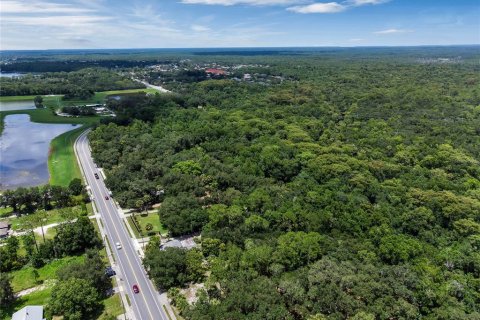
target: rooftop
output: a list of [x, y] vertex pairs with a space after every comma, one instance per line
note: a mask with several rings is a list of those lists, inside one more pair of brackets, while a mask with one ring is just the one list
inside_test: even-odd
[[43, 306], [26, 306], [12, 315], [12, 320], [44, 320], [43, 315]]
[[216, 75], [223, 75], [227, 73], [223, 70], [214, 68], [208, 68], [210, 69], [206, 69], [205, 72], [208, 73]]
[[10, 225], [9, 223], [4, 221], [0, 221], [0, 229], [7, 229], [11, 226]]

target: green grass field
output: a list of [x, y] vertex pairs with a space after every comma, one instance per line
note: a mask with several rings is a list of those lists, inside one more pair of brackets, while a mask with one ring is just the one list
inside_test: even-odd
[[[137, 220], [141, 227], [143, 231], [143, 235], [146, 237], [148, 233], [159, 233], [163, 236], [167, 235], [168, 231], [160, 222], [159, 217], [157, 213], [149, 213], [148, 215], [144, 215], [136, 214]], [[130, 225], [134, 232], [135, 237], [140, 238], [141, 236], [135, 227], [131, 217], [128, 217], [128, 221]], [[152, 223], [153, 229], [147, 232], [145, 227], [148, 223]]]
[[[41, 305], [45, 306], [50, 298], [52, 291], [53, 287], [49, 287], [42, 290], [36, 291], [21, 297], [7, 310], [7, 317], [3, 319], [11, 319], [10, 315], [26, 306], [31, 305]], [[107, 319], [107, 316], [118, 316], [124, 313], [124, 309], [121, 302], [119, 294], [115, 294], [101, 301], [103, 308], [102, 312], [97, 319], [100, 320]]]
[[6, 317], [1, 318], [5, 320], [10, 320], [13, 313], [21, 309], [26, 306], [31, 305], [45, 305], [50, 297], [51, 296], [52, 288], [45, 288], [47, 289], [34, 292], [19, 298], [11, 305], [5, 310]]
[[[56, 279], [56, 274], [57, 270], [63, 266], [71, 263], [80, 262], [84, 262], [84, 255], [80, 256], [71, 256], [55, 260], [47, 264], [41, 268], [37, 269], [39, 276], [38, 281], [40, 282], [51, 279]], [[36, 282], [33, 272], [34, 268], [32, 267], [25, 267], [19, 270], [13, 271], [9, 274], [12, 276], [12, 285], [14, 292], [18, 292], [29, 288], [34, 287], [40, 284]]]
[[[116, 90], [110, 91], [96, 92], [91, 98], [84, 100], [62, 100], [63, 95], [43, 95], [43, 103], [47, 108], [51, 106], [58, 108], [64, 106], [82, 105], [87, 104], [103, 103], [106, 97], [112, 95], [118, 95], [134, 93], [142, 92], [151, 93], [155, 93], [159, 91], [151, 88], [144, 88], [142, 89], [138, 89]], [[32, 100], [36, 97], [32, 95], [30, 96], [0, 96], [0, 102]]]
[[[55, 226], [53, 227], [51, 227], [46, 230], [44, 230], [45, 239], [48, 240], [50, 240], [54, 238], [57, 233], [57, 227]], [[37, 243], [41, 243], [43, 242], [43, 238], [41, 234], [42, 233], [35, 233], [35, 236]]]
[[[7, 310], [7, 317], [1, 319], [7, 320], [11, 319], [11, 314], [21, 309], [26, 306], [31, 305], [41, 305], [45, 306], [50, 298], [51, 294], [53, 288], [46, 288], [46, 289], [37, 291], [21, 297]], [[101, 301], [103, 308], [102, 312], [97, 319], [102, 320], [107, 319], [107, 316], [118, 316], [124, 313], [124, 310], [118, 293]]]
[[34, 95], [30, 95], [26, 96], [0, 96], [0, 102], [18, 101], [22, 101], [31, 100], [33, 103], [33, 101], [35, 97]]
[[[7, 219], [11, 224], [12, 231], [13, 230], [17, 231], [24, 230], [28, 230], [29, 226], [28, 224], [29, 216], [30, 215], [22, 215], [22, 216], [15, 218]], [[55, 209], [47, 211], [47, 217], [46, 215], [45, 225], [62, 222], [64, 221], [64, 219], [60, 213], [59, 209]], [[80, 206], [79, 206], [75, 208], [79, 208], [79, 213], [80, 211]]]
[[[35, 279], [33, 272], [34, 268], [30, 267], [25, 267], [20, 270], [11, 272], [13, 289], [16, 292], [40, 285], [43, 281], [56, 279], [57, 270], [68, 264], [80, 262], [84, 261], [84, 255], [80, 256], [71, 256], [56, 260], [48, 264], [41, 268], [37, 269], [39, 274], [38, 283]], [[20, 298], [11, 306], [7, 309], [7, 316], [28, 305], [46, 305], [51, 295], [52, 287], [48, 287], [43, 290], [33, 292]], [[107, 319], [111, 316], [118, 316], [124, 313], [124, 310], [119, 293], [113, 295], [101, 301], [102, 306], [97, 319], [102, 320]], [[55, 228], [50, 228], [45, 235], [47, 239], [52, 237], [56, 232]], [[99, 252], [104, 260], [109, 264], [105, 248], [102, 248]], [[42, 243], [41, 235], [36, 234], [37, 242]], [[96, 221], [92, 221], [97, 231], [99, 231]], [[116, 283], [114, 278], [112, 278], [112, 284], [115, 288]], [[87, 210], [91, 213], [91, 205], [87, 205]], [[53, 213], [51, 217], [58, 216], [58, 214]], [[25, 254], [21, 248], [21, 254]], [[11, 319], [9, 317], [1, 319]]]
[[74, 143], [78, 136], [87, 129], [90, 125], [85, 125], [77, 129], [69, 131], [60, 135], [53, 139], [50, 145], [50, 149], [48, 161], [48, 165], [50, 176], [49, 184], [53, 185], [68, 186], [71, 180], [75, 178], [82, 178], [80, 169], [74, 151]]
[[9, 216], [13, 213], [13, 209], [10, 207], [2, 208], [4, 207], [0, 208], [0, 218], [4, 217], [8, 217]]

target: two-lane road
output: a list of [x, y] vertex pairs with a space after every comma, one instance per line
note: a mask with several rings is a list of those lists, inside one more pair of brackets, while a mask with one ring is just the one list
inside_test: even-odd
[[[137, 320], [159, 319], [164, 320], [168, 320], [163, 308], [159, 300], [159, 294], [147, 277], [139, 256], [135, 250], [131, 239], [112, 199], [107, 200], [108, 192], [103, 180], [103, 177], [97, 169], [92, 159], [87, 137], [88, 130], [80, 136], [75, 143], [75, 149], [86, 179], [105, 228], [105, 232], [107, 236], [118, 265], [120, 269], [120, 275], [124, 281], [120, 285], [124, 286], [130, 300], [134, 314]], [[139, 287], [140, 291], [137, 295], [133, 291], [133, 284]], [[117, 250], [115, 243], [120, 243], [122, 248]], [[93, 174], [98, 173], [98, 180]]]

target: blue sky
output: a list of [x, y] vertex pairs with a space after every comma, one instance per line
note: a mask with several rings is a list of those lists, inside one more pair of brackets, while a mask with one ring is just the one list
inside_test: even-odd
[[295, 46], [377, 46], [480, 44], [480, 1], [472, 0], [343, 0], [335, 1], [303, 0], [104, 0], [0, 0], [0, 50], [21, 49], [104, 48], [168, 48], [191, 47], [244, 47]]

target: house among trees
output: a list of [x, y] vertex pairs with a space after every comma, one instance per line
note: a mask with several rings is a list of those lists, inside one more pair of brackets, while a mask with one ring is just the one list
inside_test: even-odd
[[26, 306], [12, 315], [12, 320], [46, 320], [43, 316], [43, 306]]
[[8, 222], [0, 221], [0, 238], [6, 238], [8, 236], [8, 232], [10, 228], [10, 224]]
[[211, 68], [209, 68], [205, 70], [206, 73], [211, 76], [222, 76], [226, 75], [226, 71], [225, 71], [221, 69]]

